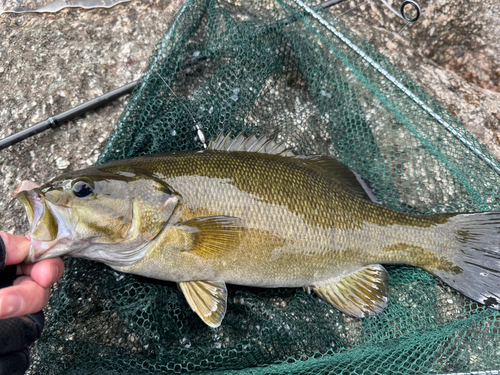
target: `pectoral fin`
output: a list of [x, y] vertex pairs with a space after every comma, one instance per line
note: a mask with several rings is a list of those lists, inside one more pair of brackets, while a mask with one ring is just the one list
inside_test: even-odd
[[378, 314], [387, 306], [388, 296], [388, 287], [385, 282], [389, 278], [386, 271], [381, 265], [376, 264], [367, 266], [360, 270], [346, 277], [320, 285], [310, 286], [303, 287], [309, 294], [312, 288], [321, 298], [343, 312], [354, 317], [362, 318]]
[[186, 231], [189, 235], [189, 247], [184, 251], [189, 251], [194, 254], [204, 257], [210, 257], [222, 255], [225, 252], [231, 250], [240, 243], [244, 229], [241, 219], [233, 217], [223, 216], [214, 216], [212, 217], [204, 217], [192, 219], [178, 224], [178, 228]]
[[227, 290], [224, 282], [202, 281], [190, 281], [188, 282], [179, 282], [178, 284], [192, 310], [195, 311], [206, 324], [214, 328], [219, 327], [225, 315], [227, 303]]

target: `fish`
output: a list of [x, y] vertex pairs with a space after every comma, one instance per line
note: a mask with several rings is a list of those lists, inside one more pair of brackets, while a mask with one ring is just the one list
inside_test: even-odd
[[332, 157], [323, 155], [307, 156], [295, 155], [283, 145], [265, 137], [220, 135], [211, 141], [208, 150], [151, 155], [116, 161], [64, 174], [37, 188], [27, 183], [18, 189], [16, 197], [24, 204], [30, 224], [31, 246], [26, 262], [35, 262], [52, 257], [65, 256], [84, 258], [104, 263], [117, 271], [176, 282], [193, 311], [210, 327], [219, 327], [226, 313], [228, 292], [226, 284], [271, 288], [303, 288], [348, 315], [362, 319], [379, 314], [387, 307], [389, 294], [388, 273], [382, 264], [403, 264], [418, 267], [430, 273], [471, 299], [496, 310], [500, 310], [500, 212], [413, 215], [390, 209], [375, 201], [373, 190], [360, 175]]

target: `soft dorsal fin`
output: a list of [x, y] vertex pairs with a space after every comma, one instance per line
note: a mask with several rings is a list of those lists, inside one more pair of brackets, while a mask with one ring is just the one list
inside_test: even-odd
[[315, 165], [325, 171], [329, 175], [333, 177], [345, 191], [359, 198], [370, 200], [376, 203], [380, 203], [366, 180], [358, 173], [356, 171], [352, 170], [334, 158], [329, 156], [317, 156], [299, 157], [297, 158], [302, 158], [313, 161]]
[[270, 154], [284, 156], [296, 156], [283, 144], [279, 144], [268, 138], [263, 136], [258, 139], [255, 135], [249, 137], [245, 137], [243, 132], [237, 135], [233, 140], [230, 133], [225, 137], [222, 132], [215, 140], [211, 140], [208, 147], [209, 150], [228, 151], [236, 151], [253, 152]]
[[264, 136], [258, 138], [254, 135], [246, 138], [242, 131], [232, 140], [230, 132], [226, 137], [222, 132], [215, 140], [211, 140], [208, 147], [209, 150], [255, 152], [297, 158], [310, 161], [317, 168], [321, 169], [335, 180], [343, 190], [359, 198], [370, 200], [376, 203], [379, 203], [375, 195], [363, 177], [346, 166], [334, 158], [329, 156], [297, 156], [283, 144], [279, 144]]
[[388, 278], [387, 271], [380, 265], [374, 264], [365, 267], [358, 271], [337, 280], [332, 280], [320, 285], [310, 286], [303, 287], [309, 294], [312, 288], [322, 299], [341, 311], [351, 316], [362, 318], [378, 314], [386, 307], [388, 299], [388, 287], [385, 282]]

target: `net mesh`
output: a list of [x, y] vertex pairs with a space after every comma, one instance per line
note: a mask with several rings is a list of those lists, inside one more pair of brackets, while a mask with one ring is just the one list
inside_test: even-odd
[[[367, 178], [383, 205], [410, 213], [466, 212], [500, 210], [499, 174], [492, 168], [488, 152], [441, 106], [369, 44], [352, 32], [332, 13], [314, 8], [330, 26], [330, 30], [293, 0], [188, 0], [154, 50], [144, 79], [131, 98], [97, 163], [152, 153], [202, 149], [193, 126], [200, 125], [207, 140], [223, 132], [266, 135], [286, 144], [299, 154], [330, 154]], [[49, 320], [41, 339], [36, 343], [32, 374], [107, 374], [175, 372], [297, 374], [374, 374], [443, 373], [497, 370], [499, 366], [499, 314], [464, 297], [425, 272], [412, 267], [389, 267], [391, 295], [388, 307], [380, 316], [364, 319], [349, 318], [316, 297], [298, 289], [262, 289], [229, 285], [228, 308], [223, 324], [217, 329], [208, 328], [191, 310], [175, 284], [116, 272], [102, 264], [69, 258], [63, 279], [57, 284], [48, 308]]]

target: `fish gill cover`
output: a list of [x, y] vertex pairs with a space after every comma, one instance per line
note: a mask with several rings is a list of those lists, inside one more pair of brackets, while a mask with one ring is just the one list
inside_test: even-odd
[[[500, 210], [498, 165], [481, 146], [449, 113], [369, 44], [348, 29], [341, 20], [329, 12], [318, 11], [320, 18], [311, 16], [304, 5], [315, 6], [313, 1], [283, 0], [187, 0], [154, 51], [143, 81], [133, 95], [97, 163], [161, 152], [202, 149], [202, 145], [195, 141], [197, 123], [208, 140], [222, 132], [265, 135], [286, 144], [299, 154], [329, 154], [360, 173], [371, 183], [381, 203], [396, 210], [422, 214]], [[227, 314], [220, 328], [210, 329], [196, 316], [174, 284], [120, 273], [95, 262], [67, 259], [67, 270], [52, 296], [48, 310], [49, 319], [42, 338], [35, 344], [32, 374], [151, 374], [165, 372], [312, 374], [368, 373], [373, 374], [443, 373], [497, 370], [499, 366], [499, 313], [471, 301], [425, 272], [412, 267], [388, 267], [391, 291], [389, 305], [380, 315], [365, 319], [350, 318], [302, 289], [261, 289], [229, 285]]]

